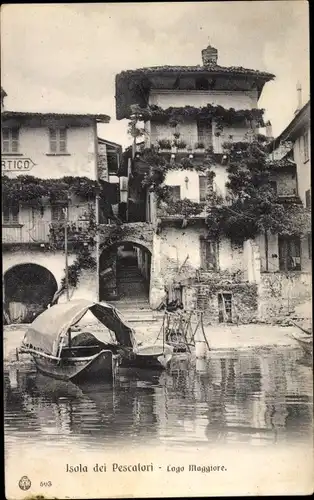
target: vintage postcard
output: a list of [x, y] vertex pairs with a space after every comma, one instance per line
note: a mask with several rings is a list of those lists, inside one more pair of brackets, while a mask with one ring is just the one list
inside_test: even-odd
[[311, 494], [313, 490], [313, 378], [310, 101], [309, 84], [309, 4], [301, 1], [32, 4], [6, 4], [1, 8], [1, 138], [5, 481], [5, 496], [8, 500], [57, 498], [79, 499]]

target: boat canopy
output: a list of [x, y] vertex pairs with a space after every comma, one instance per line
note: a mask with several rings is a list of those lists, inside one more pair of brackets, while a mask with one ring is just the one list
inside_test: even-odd
[[65, 303], [57, 304], [46, 310], [33, 321], [26, 332], [23, 341], [24, 345], [32, 345], [33, 348], [41, 349], [46, 353], [56, 356], [62, 339], [66, 336], [69, 329], [80, 321], [81, 318], [89, 311], [105, 326], [115, 334], [117, 343], [123, 346], [132, 348], [136, 347], [136, 342], [133, 329], [124, 322], [116, 308], [106, 302], [96, 303], [85, 300], [76, 300]]

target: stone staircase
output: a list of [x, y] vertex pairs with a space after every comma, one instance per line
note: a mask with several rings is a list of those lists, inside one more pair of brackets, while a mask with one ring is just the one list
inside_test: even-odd
[[133, 323], [151, 323], [156, 321], [156, 313], [151, 310], [149, 303], [147, 285], [136, 264], [120, 265], [117, 270], [117, 276], [119, 300], [112, 302], [113, 305], [121, 312], [128, 322]]

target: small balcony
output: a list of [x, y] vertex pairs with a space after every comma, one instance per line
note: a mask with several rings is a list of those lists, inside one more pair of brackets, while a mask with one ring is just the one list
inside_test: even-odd
[[[16, 223], [12, 224], [6, 223], [2, 223], [2, 243], [4, 246], [19, 245], [40, 245], [38, 246], [48, 245], [56, 249], [64, 250], [65, 225], [64, 221], [50, 222], [49, 221], [39, 222], [39, 221], [33, 224], [20, 224]], [[68, 223], [68, 239], [69, 247], [78, 244], [92, 244], [93, 236], [93, 232], [91, 231], [89, 221], [79, 221], [71, 222]]]

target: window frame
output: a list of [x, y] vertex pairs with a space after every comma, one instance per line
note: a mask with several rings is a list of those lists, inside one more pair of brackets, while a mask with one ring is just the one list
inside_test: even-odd
[[[206, 272], [218, 272], [218, 248], [217, 241], [213, 240], [208, 240], [201, 236], [199, 241], [200, 241], [200, 268]], [[212, 263], [209, 258], [209, 255], [213, 256], [212, 257]], [[212, 251], [209, 250], [211, 247]], [[205, 259], [204, 257], [205, 254]]]
[[[278, 235], [278, 243], [279, 265], [279, 271], [286, 272], [298, 272], [302, 271], [302, 262], [301, 243], [301, 239], [299, 236], [293, 237], [295, 236], [286, 236]], [[299, 264], [296, 264], [295, 268], [291, 268], [289, 265], [289, 259], [291, 262], [291, 259], [299, 259]], [[299, 255], [291, 255], [292, 245], [290, 244], [294, 244], [295, 248], [298, 248], [298, 251]]]
[[6, 226], [15, 226], [20, 225], [19, 216], [20, 216], [20, 212], [19, 205], [15, 205], [13, 206], [3, 206], [2, 209], [2, 224]]
[[179, 193], [179, 198], [175, 199], [174, 199], [173, 195], [171, 201], [176, 202], [181, 201], [181, 185], [170, 185], [168, 186], [167, 187], [172, 190], [177, 189]]
[[[65, 127], [49, 127], [48, 131], [49, 135], [49, 154], [54, 155], [68, 155], [68, 129]], [[63, 136], [62, 138], [62, 134], [64, 134]]]
[[[19, 154], [20, 148], [20, 128], [18, 127], [3, 127], [1, 130], [1, 147], [2, 153], [3, 155], [8, 154]], [[15, 132], [17, 137], [13, 137], [13, 132]], [[9, 134], [8, 135], [5, 139], [4, 134], [5, 133]]]

